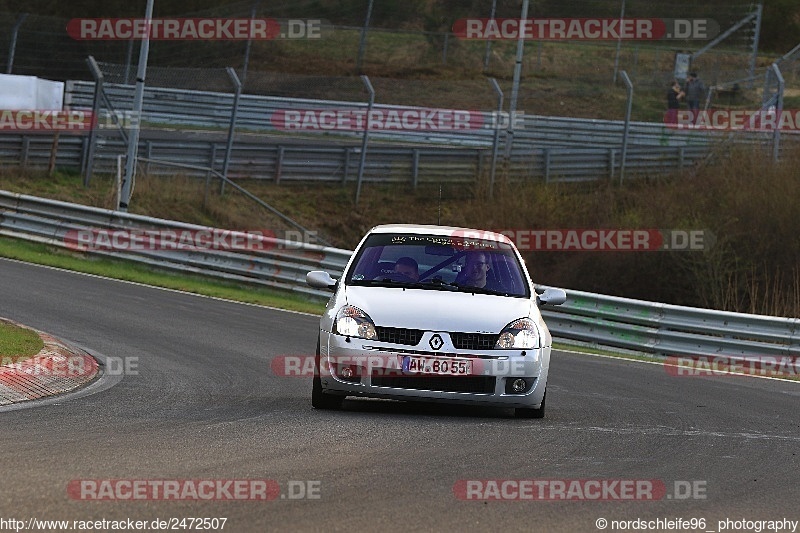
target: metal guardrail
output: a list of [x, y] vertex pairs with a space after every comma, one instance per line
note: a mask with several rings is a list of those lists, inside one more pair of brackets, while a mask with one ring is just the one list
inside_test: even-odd
[[[335, 248], [290, 242], [251, 234], [248, 250], [158, 250], [139, 248], [125, 244], [126, 250], [86, 250], [90, 254], [131, 260], [162, 268], [199, 273], [236, 281], [245, 281], [316, 296], [329, 296], [325, 292], [307, 287], [304, 275], [310, 270], [319, 268], [341, 273], [351, 252]], [[115, 230], [171, 230], [175, 232], [215, 231], [214, 228], [103, 209], [25, 195], [0, 191], [0, 234], [48, 244], [79, 251], [79, 244], [76, 240], [77, 232], [90, 229]]]
[[[173, 125], [225, 129], [229, 124], [234, 95], [226, 93], [153, 87], [146, 87], [144, 94], [142, 121]], [[521, 126], [514, 131], [514, 145], [523, 148], [533, 145], [564, 146], [583, 146], [620, 147], [624, 131], [624, 121], [559, 117], [524, 114]], [[270, 121], [276, 112], [287, 110], [366, 110], [368, 103], [264, 96], [243, 94], [240, 99], [237, 114], [237, 129], [270, 132], [281, 131]], [[480, 111], [482, 127], [452, 131], [373, 131], [371, 138], [415, 143], [491, 147], [495, 130], [493, 113]], [[658, 123], [630, 122], [630, 144], [656, 147], [698, 145], [704, 145], [721, 136], [719, 132], [673, 129]], [[92, 108], [95, 82], [69, 80], [65, 87], [65, 106]], [[130, 111], [135, 86], [105, 83], [104, 89], [118, 112]], [[361, 138], [361, 131], [330, 130], [326, 134], [349, 138]], [[376, 111], [422, 109], [417, 107], [377, 104], [372, 107]]]
[[[355, 146], [314, 145], [310, 144], [264, 145], [234, 144], [228, 173], [230, 177], [264, 179], [276, 182], [355, 182], [358, 170], [360, 148]], [[369, 149], [364, 176], [366, 182], [407, 183], [413, 186], [428, 183], [472, 183], [492, 165], [490, 149], [430, 147], [391, 147], [374, 145]], [[513, 151], [508, 167], [509, 175], [516, 179], [552, 181], [586, 181], [616, 177], [622, 160], [620, 147], [595, 148], [543, 147]], [[193, 140], [163, 141], [141, 140], [139, 153], [146, 158], [220, 169], [225, 151], [225, 143]], [[707, 148], [700, 146], [678, 146], [674, 147], [632, 147], [628, 149], [627, 168], [630, 173], [658, 174], [683, 168], [707, 156]], [[0, 164], [43, 167], [48, 165], [53, 144], [52, 134], [5, 133], [0, 135]], [[81, 159], [87, 151], [86, 137], [62, 134], [58, 143], [56, 165], [61, 168], [81, 169]], [[98, 139], [94, 172], [114, 174], [116, 156], [126, 152], [122, 139], [105, 137]], [[143, 164], [150, 175], [173, 175], [175, 171], [166, 167]], [[189, 176], [206, 177], [206, 172], [187, 169], [182, 172]]]
[[[662, 356], [721, 356], [743, 359], [766, 356], [800, 355], [800, 319], [771, 317], [678, 306], [569, 290], [567, 302], [561, 306], [543, 307], [542, 312], [554, 337], [588, 342], [629, 349]], [[220, 278], [261, 284], [325, 298], [331, 293], [312, 289], [305, 284], [305, 275], [308, 270], [321, 269], [339, 277], [352, 251], [311, 245], [290, 246], [288, 242], [265, 238], [270, 247], [264, 251], [233, 252], [229, 251], [96, 251], [90, 253], [132, 260], [163, 268], [199, 273]], [[207, 230], [211, 228], [0, 191], [0, 235], [8, 236], [70, 248], [68, 232], [83, 229], [134, 229]]]

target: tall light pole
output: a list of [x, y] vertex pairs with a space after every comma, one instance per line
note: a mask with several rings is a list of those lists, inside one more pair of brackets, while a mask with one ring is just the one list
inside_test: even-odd
[[145, 19], [145, 25], [146, 29], [140, 49], [139, 61], [134, 98], [131, 131], [129, 137], [128, 151], [126, 163], [125, 175], [121, 185], [120, 201], [118, 207], [120, 211], [127, 212], [132, 190], [132, 186], [135, 176], [143, 101], [143, 96], [145, 85], [145, 80], [149, 50], [149, 42], [154, 0], [147, 0]]

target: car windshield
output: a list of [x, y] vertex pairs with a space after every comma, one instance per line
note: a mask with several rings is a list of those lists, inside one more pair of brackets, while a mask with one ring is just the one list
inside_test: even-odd
[[346, 283], [350, 285], [399, 287], [429, 290], [443, 290], [505, 295], [526, 298], [530, 296], [530, 290], [516, 254], [510, 245], [497, 241], [446, 236], [411, 234], [372, 234], [366, 240], [346, 276]]

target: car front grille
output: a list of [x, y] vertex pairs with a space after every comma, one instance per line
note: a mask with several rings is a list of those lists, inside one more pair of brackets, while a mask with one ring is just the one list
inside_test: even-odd
[[486, 350], [493, 349], [495, 346], [499, 335], [494, 334], [466, 333], [454, 332], [449, 334], [453, 344], [456, 349], [475, 350]]
[[395, 344], [409, 345], [414, 346], [418, 344], [424, 332], [420, 330], [402, 328], [380, 327], [376, 327], [376, 332], [380, 341]]
[[[455, 349], [464, 350], [487, 350], [494, 349], [499, 335], [495, 334], [470, 333], [458, 332], [450, 332], [449, 334]], [[420, 341], [424, 333], [424, 330], [375, 326], [379, 341], [394, 344], [416, 346]]]
[[454, 377], [446, 376], [426, 376], [422, 377], [410, 376], [373, 376], [371, 385], [382, 387], [449, 392], [480, 393], [489, 394], [494, 393], [495, 389], [496, 378], [492, 376], [458, 376]]

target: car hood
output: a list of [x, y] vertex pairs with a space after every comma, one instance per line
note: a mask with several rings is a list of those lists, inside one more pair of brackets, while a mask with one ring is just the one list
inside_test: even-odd
[[346, 302], [365, 311], [373, 320], [376, 326], [395, 327], [436, 331], [448, 331], [498, 333], [510, 322], [518, 318], [530, 316], [532, 301], [528, 299], [440, 290], [412, 289], [350, 286], [346, 288]]

